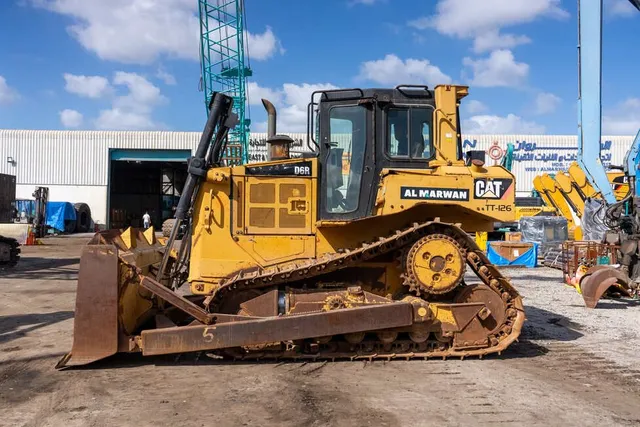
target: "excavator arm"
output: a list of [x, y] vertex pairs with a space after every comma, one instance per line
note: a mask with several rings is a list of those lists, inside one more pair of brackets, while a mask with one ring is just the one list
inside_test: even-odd
[[544, 202], [555, 208], [559, 215], [563, 216], [567, 221], [570, 236], [577, 240], [582, 239], [582, 232], [574, 217], [572, 207], [568, 204], [566, 199], [557, 187], [556, 183], [550, 175], [546, 174], [538, 175], [534, 180], [534, 188], [541, 196]]
[[561, 192], [562, 195], [578, 217], [581, 218], [584, 212], [585, 204], [585, 200], [580, 195], [574, 186], [569, 175], [561, 171], [560, 171], [555, 174], [554, 182], [557, 190]]
[[533, 181], [534, 188], [544, 202], [546, 206], [552, 207], [558, 211], [559, 211], [558, 207], [554, 203], [554, 202], [548, 195], [542, 183], [541, 176], [536, 176]]
[[553, 178], [547, 174], [541, 174], [540, 179], [542, 187], [546, 193], [548, 198], [553, 201], [553, 203], [559, 213], [567, 219], [569, 227], [572, 228], [576, 226], [572, 208], [557, 187]]

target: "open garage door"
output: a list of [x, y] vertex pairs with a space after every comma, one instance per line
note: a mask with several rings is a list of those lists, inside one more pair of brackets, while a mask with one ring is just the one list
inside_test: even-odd
[[160, 230], [163, 220], [173, 216], [174, 208], [177, 204], [187, 176], [187, 160], [191, 155], [191, 150], [133, 150], [111, 149], [110, 155], [109, 199], [108, 203], [109, 221], [108, 226], [111, 228], [142, 227], [142, 217], [146, 211], [151, 216], [152, 225]]

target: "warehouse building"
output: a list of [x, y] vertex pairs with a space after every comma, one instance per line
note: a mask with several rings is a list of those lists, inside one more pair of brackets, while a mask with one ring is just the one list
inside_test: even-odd
[[[16, 175], [16, 199], [31, 199], [36, 186], [49, 187], [51, 201], [86, 202], [91, 209], [93, 220], [98, 227], [120, 228], [129, 225], [139, 226], [143, 212], [148, 211], [156, 225], [171, 215], [186, 176], [186, 163], [196, 146], [200, 136], [199, 132], [129, 131], [56, 131], [0, 130], [0, 173]], [[522, 197], [531, 194], [533, 177], [541, 173], [565, 170], [576, 157], [577, 140], [575, 136], [533, 135], [463, 135], [463, 150], [485, 150], [489, 164], [499, 163], [509, 142], [515, 144], [513, 170], [516, 176], [517, 194]], [[634, 137], [602, 137], [602, 163], [620, 165]], [[249, 145], [249, 160], [253, 162], [266, 160], [266, 134], [253, 133]], [[307, 151], [306, 134], [289, 134], [294, 140], [293, 153]]]

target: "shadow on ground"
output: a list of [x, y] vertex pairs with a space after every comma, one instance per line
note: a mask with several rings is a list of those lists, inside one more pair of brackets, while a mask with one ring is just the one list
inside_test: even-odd
[[519, 281], [530, 281], [543, 282], [563, 284], [562, 277], [558, 276], [542, 276], [544, 275], [539, 276], [534, 274], [516, 275], [511, 275], [507, 273], [505, 274], [510, 277], [515, 286], [517, 287]]
[[0, 272], [0, 278], [14, 279], [51, 280], [77, 280], [78, 265], [80, 261], [80, 257], [66, 258], [26, 257], [23, 257], [14, 268]]
[[640, 305], [640, 300], [623, 297], [624, 298], [604, 298], [599, 301], [598, 302], [595, 310], [607, 310], [611, 309], [616, 310], [622, 310], [630, 308], [637, 310]]
[[0, 344], [7, 343], [24, 336], [28, 333], [46, 326], [53, 324], [72, 318], [75, 313], [72, 311], [57, 311], [59, 312], [0, 316]]
[[573, 341], [583, 336], [581, 332], [583, 325], [572, 321], [564, 315], [552, 312], [538, 307], [530, 306], [526, 306], [525, 311], [527, 318], [521, 336], [524, 339], [562, 341]]

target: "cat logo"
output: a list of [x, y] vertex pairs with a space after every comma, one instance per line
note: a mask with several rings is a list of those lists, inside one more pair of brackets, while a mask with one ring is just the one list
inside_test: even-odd
[[512, 179], [486, 179], [476, 179], [474, 182], [474, 197], [477, 199], [501, 199], [512, 185]]

